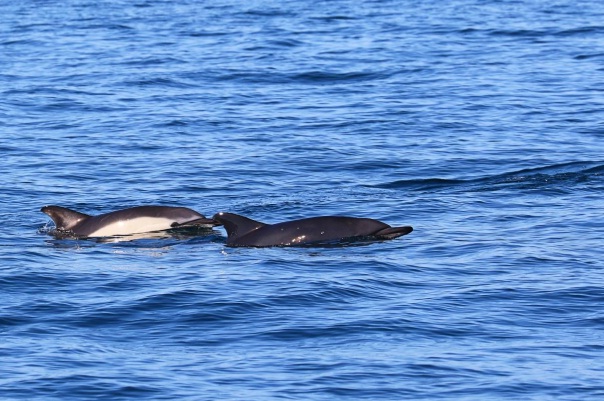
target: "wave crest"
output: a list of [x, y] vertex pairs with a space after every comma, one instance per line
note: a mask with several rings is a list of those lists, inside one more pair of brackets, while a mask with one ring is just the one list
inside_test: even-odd
[[399, 180], [372, 185], [371, 187], [386, 189], [401, 189], [426, 192], [454, 190], [459, 189], [466, 191], [477, 191], [494, 190], [513, 187], [519, 188], [541, 188], [548, 187], [563, 188], [597, 180], [601, 180], [604, 175], [604, 162], [572, 162], [527, 169], [466, 180], [460, 179], [442, 179], [438, 178]]

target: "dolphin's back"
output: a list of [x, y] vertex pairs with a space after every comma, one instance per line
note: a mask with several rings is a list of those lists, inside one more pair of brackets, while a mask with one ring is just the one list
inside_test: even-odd
[[316, 242], [327, 242], [339, 240], [345, 238], [369, 236], [380, 230], [391, 227], [379, 221], [365, 218], [357, 218], [334, 216], [323, 216], [303, 219], [280, 223], [272, 225], [267, 225], [253, 232], [241, 239], [244, 242], [240, 245], [249, 246], [299, 245]]

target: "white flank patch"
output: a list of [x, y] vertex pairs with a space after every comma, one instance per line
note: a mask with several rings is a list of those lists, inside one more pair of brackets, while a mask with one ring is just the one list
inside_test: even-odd
[[137, 218], [128, 220], [122, 220], [103, 227], [89, 235], [91, 237], [101, 237], [121, 235], [125, 235], [148, 232], [166, 230], [170, 229], [171, 225], [174, 221], [166, 218], [146, 217]]

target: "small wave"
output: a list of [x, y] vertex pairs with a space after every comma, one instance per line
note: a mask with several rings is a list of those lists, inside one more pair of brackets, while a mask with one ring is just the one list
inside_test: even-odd
[[601, 177], [604, 172], [604, 162], [571, 162], [535, 168], [526, 169], [474, 179], [465, 180], [432, 178], [426, 179], [400, 180], [373, 185], [369, 185], [369, 187], [385, 189], [400, 189], [429, 192], [463, 187], [464, 191], [477, 191], [492, 190], [513, 185], [522, 188], [558, 187], [586, 182], [595, 177]]
[[550, 31], [536, 30], [516, 29], [518, 30], [491, 30], [487, 32], [493, 36], [519, 37], [526, 37], [531, 38], [547, 36], [552, 34], [553, 32]]
[[186, 61], [178, 58], [172, 57], [164, 57], [150, 56], [142, 58], [134, 59], [130, 59], [120, 62], [114, 63], [114, 65], [135, 66], [148, 66], [170, 64], [185, 64]]
[[332, 16], [328, 16], [312, 17], [310, 18], [315, 20], [322, 21], [328, 21], [326, 22], [335, 21], [352, 21], [360, 19], [358, 17], [341, 15], [334, 15]]
[[310, 71], [299, 73], [281, 73], [273, 71], [267, 72], [258, 72], [238, 70], [233, 70], [225, 73], [221, 71], [217, 73], [215, 79], [222, 81], [236, 81], [244, 83], [258, 83], [275, 84], [294, 83], [312, 85], [316, 85], [320, 84], [324, 85], [354, 82], [362, 82], [377, 79], [387, 78], [389, 76], [381, 72], [338, 72], [316, 71]]
[[128, 80], [123, 82], [125, 86], [142, 87], [161, 87], [182, 88], [186, 88], [197, 87], [195, 85], [181, 81], [176, 80], [171, 78], [161, 77], [156, 77], [156, 78]]
[[213, 32], [201, 30], [197, 31], [194, 31], [187, 34], [191, 37], [207, 37], [226, 36], [231, 35], [231, 33], [229, 32], [225, 32], [217, 31]]
[[299, 46], [303, 44], [301, 41], [293, 39], [280, 39], [278, 40], [274, 40], [268, 41], [268, 43], [275, 46], [276, 47], [295, 47]]
[[292, 12], [280, 9], [251, 9], [240, 13], [240, 14], [246, 17], [285, 17], [294, 15]]
[[574, 59], [579, 60], [584, 60], [596, 58], [604, 58], [604, 53], [594, 53], [592, 54], [581, 54], [574, 57]]
[[399, 180], [392, 182], [374, 185], [369, 185], [372, 187], [386, 189], [405, 189], [421, 191], [429, 191], [435, 189], [447, 188], [466, 183], [464, 180], [454, 180], [434, 178], [428, 179]]
[[503, 185], [512, 184], [522, 188], [531, 188], [536, 189], [548, 187], [560, 189], [567, 186], [571, 186], [589, 181], [593, 176], [600, 176], [604, 169], [604, 164], [600, 162], [571, 162], [569, 163], [559, 164], [537, 168], [527, 169], [478, 180], [477, 184], [484, 185], [489, 188]]
[[312, 71], [298, 74], [293, 77], [296, 81], [311, 83], [324, 83], [348, 81], [366, 81], [381, 77], [381, 74], [370, 72], [347, 72], [343, 73], [318, 71]]
[[604, 171], [604, 162], [571, 162], [552, 165], [548, 166], [525, 169], [507, 174], [522, 174], [541, 173], [550, 175], [564, 173], [574, 173], [583, 172], [596, 173]]
[[[585, 27], [580, 27], [568, 29], [518, 29], [486, 30], [487, 33], [493, 36], [520, 37], [532, 38], [552, 36], [564, 36], [564, 37], [577, 35], [600, 34], [604, 31], [604, 27], [600, 26], [587, 26]], [[461, 33], [470, 33], [481, 32], [478, 29], [464, 29]]]
[[581, 35], [588, 34], [596, 34], [600, 35], [600, 34], [604, 33], [604, 26], [584, 26], [586, 27], [581, 27], [563, 30], [556, 32], [556, 35], [563, 36]]

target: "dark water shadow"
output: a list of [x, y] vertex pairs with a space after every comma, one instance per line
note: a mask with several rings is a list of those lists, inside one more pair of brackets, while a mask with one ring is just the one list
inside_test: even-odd
[[441, 179], [437, 178], [400, 180], [365, 186], [374, 188], [416, 191], [421, 192], [458, 191], [470, 192], [491, 191], [506, 189], [556, 189], [562, 191], [570, 187], [594, 181], [602, 182], [604, 177], [604, 161], [591, 161], [587, 162], [573, 162], [520, 170], [506, 173], [465, 180], [461, 179]]

